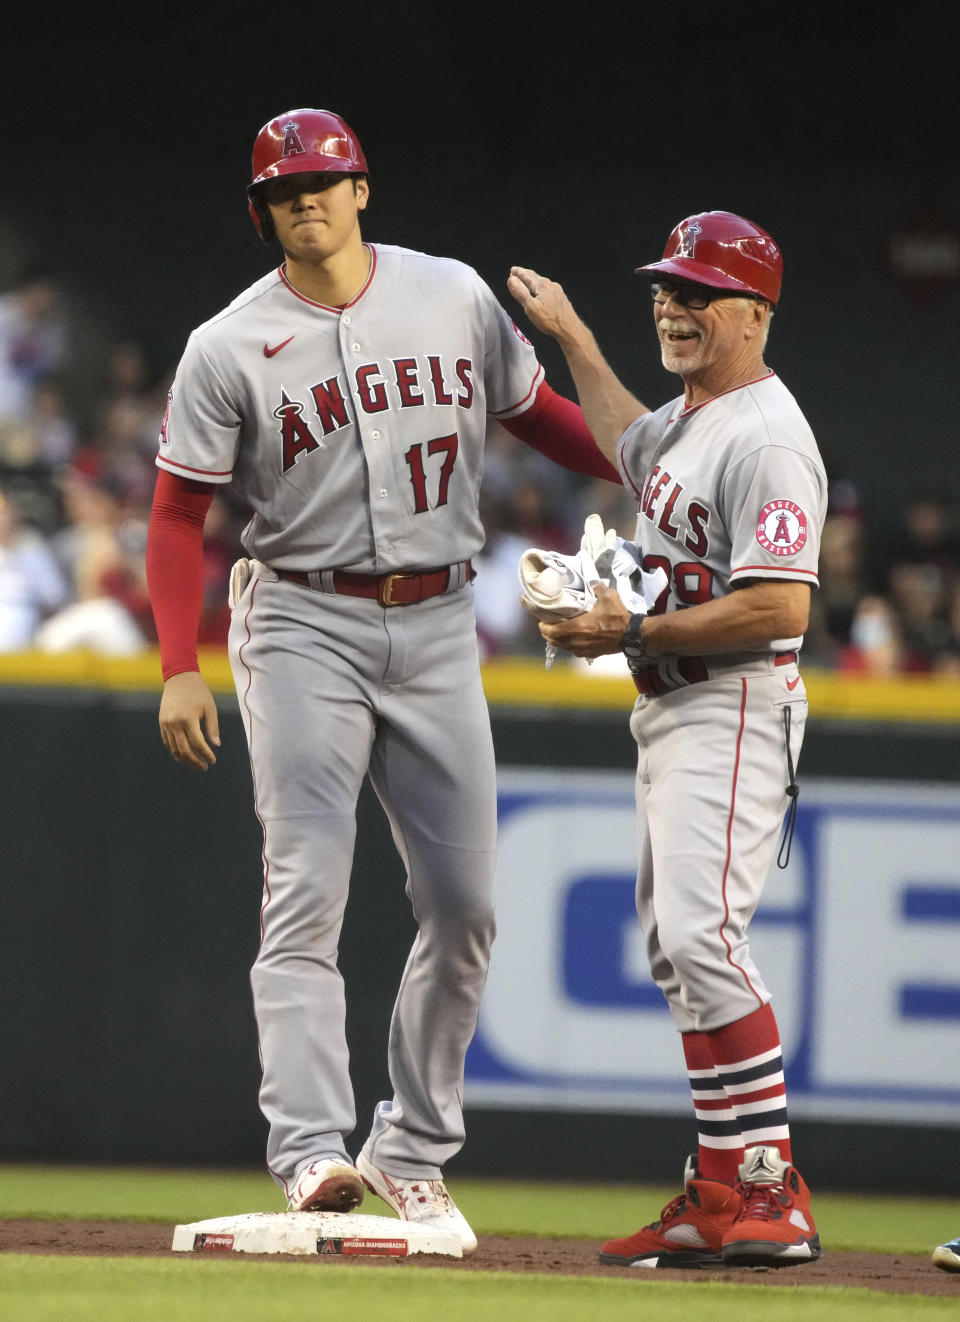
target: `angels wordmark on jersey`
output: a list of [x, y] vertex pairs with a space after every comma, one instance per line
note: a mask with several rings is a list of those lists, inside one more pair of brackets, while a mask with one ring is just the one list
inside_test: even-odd
[[816, 584], [820, 534], [826, 507], [826, 475], [814, 438], [792, 395], [773, 372], [684, 412], [679, 401], [673, 401], [656, 412], [644, 414], [626, 429], [619, 446], [619, 466], [627, 487], [636, 493], [638, 506], [637, 540], [644, 549], [644, 569], [663, 568], [670, 586], [653, 611], [680, 609], [730, 594], [739, 584], [759, 578], [784, 579]]
[[370, 573], [401, 565], [425, 566], [464, 562], [479, 552], [485, 537], [477, 509], [488, 418], [509, 419], [526, 411], [544, 377], [534, 349], [474, 270], [459, 262], [388, 245], [370, 244], [370, 275], [360, 292], [343, 308], [331, 308], [306, 299], [288, 284], [282, 267], [259, 280], [191, 336], [174, 380], [161, 435], [159, 466], [188, 478], [233, 483], [255, 512], [241, 539], [248, 554], [277, 569], [319, 565]]

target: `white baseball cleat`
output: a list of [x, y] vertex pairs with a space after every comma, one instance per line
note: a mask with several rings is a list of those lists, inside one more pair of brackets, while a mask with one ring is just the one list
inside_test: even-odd
[[440, 1230], [455, 1233], [461, 1241], [464, 1255], [474, 1252], [477, 1247], [477, 1237], [447, 1191], [441, 1179], [422, 1179], [406, 1180], [391, 1175], [373, 1166], [361, 1151], [356, 1160], [356, 1169], [366, 1186], [392, 1208], [402, 1220], [417, 1222]]
[[933, 1252], [932, 1259], [937, 1266], [947, 1271], [960, 1273], [960, 1237], [939, 1245]]
[[364, 1196], [364, 1184], [357, 1171], [347, 1158], [339, 1159], [318, 1159], [303, 1169], [295, 1183], [288, 1199], [288, 1211], [324, 1211], [349, 1212], [360, 1205]]

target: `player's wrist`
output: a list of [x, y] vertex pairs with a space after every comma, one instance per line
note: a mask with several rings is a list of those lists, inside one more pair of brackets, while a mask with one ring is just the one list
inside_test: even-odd
[[620, 641], [619, 646], [626, 658], [629, 669], [634, 672], [649, 661], [648, 639], [645, 635], [645, 624], [647, 617], [639, 612], [631, 615], [625, 631]]

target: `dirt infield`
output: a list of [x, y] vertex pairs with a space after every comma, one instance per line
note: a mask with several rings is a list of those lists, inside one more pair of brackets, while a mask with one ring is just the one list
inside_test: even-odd
[[[719, 1280], [738, 1284], [863, 1287], [885, 1293], [960, 1297], [960, 1275], [940, 1271], [928, 1258], [861, 1253], [827, 1253], [816, 1263], [780, 1269], [733, 1269], [660, 1271], [604, 1267], [597, 1262], [597, 1246], [589, 1241], [488, 1236], [481, 1238], [477, 1253], [462, 1261], [421, 1255], [402, 1260], [209, 1253], [197, 1257], [299, 1262], [322, 1266], [330, 1262], [351, 1262], [359, 1270], [382, 1267], [413, 1269], [419, 1266], [443, 1266], [451, 1271], [490, 1270], [614, 1278], [689, 1281]], [[184, 1257], [171, 1251], [173, 1225], [102, 1221], [64, 1222], [33, 1220], [0, 1220], [0, 1252], [102, 1256]]]

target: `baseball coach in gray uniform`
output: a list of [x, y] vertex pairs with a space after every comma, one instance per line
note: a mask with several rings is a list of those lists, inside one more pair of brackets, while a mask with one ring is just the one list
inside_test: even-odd
[[763, 360], [771, 318], [780, 295], [783, 258], [772, 236], [742, 216], [715, 210], [690, 216], [673, 229], [660, 260], [638, 269], [648, 283], [663, 366], [681, 378], [684, 394], [652, 413], [619, 382], [559, 285], [526, 268], [514, 268], [507, 284], [536, 327], [556, 337], [566, 356], [592, 433], [638, 501], [636, 540], [643, 548], [643, 569], [663, 569], [668, 583], [649, 614], [630, 614], [615, 591], [598, 586], [596, 607], [572, 620], [540, 626], [547, 641], [587, 658], [623, 650], [638, 692], [630, 726], [638, 746], [637, 793], [639, 849], [637, 905], [653, 977], [663, 992], [682, 1042], [697, 1123], [698, 1151], [686, 1162], [684, 1191], [647, 1227], [604, 1245], [600, 1261], [617, 1266], [783, 1265], [811, 1261], [821, 1255], [807, 1188], [793, 1164], [780, 1038], [769, 992], [751, 955], [747, 932], [774, 857], [785, 809], [796, 804], [795, 770], [808, 708], [797, 660], [807, 622], [826, 504], [826, 476], [814, 437], [790, 391]]

